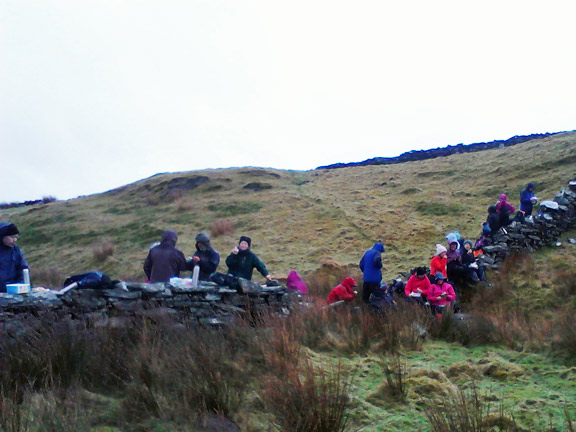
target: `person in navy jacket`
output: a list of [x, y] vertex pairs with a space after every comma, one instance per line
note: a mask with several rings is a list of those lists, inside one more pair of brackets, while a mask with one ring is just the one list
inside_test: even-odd
[[24, 279], [23, 270], [29, 268], [28, 264], [22, 252], [16, 244], [19, 238], [19, 231], [16, 225], [6, 222], [0, 222], [0, 292], [6, 292], [6, 284], [19, 283], [23, 283]]

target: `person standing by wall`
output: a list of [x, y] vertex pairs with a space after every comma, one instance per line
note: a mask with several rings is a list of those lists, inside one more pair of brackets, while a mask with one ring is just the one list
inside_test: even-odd
[[147, 257], [144, 262], [143, 269], [148, 279], [151, 283], [162, 282], [169, 282], [171, 277], [179, 277], [181, 272], [187, 270], [188, 266], [184, 254], [180, 250], [175, 247], [178, 240], [177, 234], [173, 231], [167, 230], [162, 233], [160, 244], [150, 249]]
[[372, 248], [365, 252], [359, 264], [359, 266], [363, 274], [362, 301], [368, 304], [370, 295], [372, 292], [379, 289], [382, 278], [382, 263], [381, 254], [385, 252], [385, 249], [382, 242], [376, 242]]
[[196, 266], [198, 266], [200, 270], [199, 275], [199, 280], [204, 281], [208, 281], [211, 274], [215, 273], [220, 261], [220, 256], [217, 250], [212, 248], [210, 239], [208, 235], [204, 233], [200, 233], [195, 237], [196, 245], [196, 251], [192, 257], [188, 261], [189, 269], [193, 271]]
[[534, 193], [534, 183], [530, 182], [527, 185], [525, 189], [521, 191], [520, 196], [520, 211], [524, 212], [524, 216], [532, 216], [533, 206], [538, 200]]
[[238, 246], [234, 247], [229, 255], [226, 259], [226, 264], [228, 267], [228, 273], [238, 277], [250, 280], [252, 279], [253, 270], [255, 269], [260, 273], [268, 280], [272, 280], [264, 263], [251, 250], [251, 238], [246, 236], [241, 236], [239, 240]]
[[15, 224], [7, 222], [0, 222], [0, 292], [6, 292], [6, 284], [19, 283], [24, 283], [24, 279], [23, 270], [29, 268], [28, 264], [22, 252], [16, 244], [19, 238], [19, 230]]

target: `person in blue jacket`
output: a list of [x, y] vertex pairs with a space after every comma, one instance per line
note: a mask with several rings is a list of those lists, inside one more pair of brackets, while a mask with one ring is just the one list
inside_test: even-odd
[[24, 283], [24, 279], [23, 270], [29, 268], [28, 264], [22, 252], [16, 244], [19, 238], [19, 231], [16, 225], [6, 222], [0, 222], [0, 292], [6, 292], [6, 284], [19, 283]]
[[369, 303], [370, 294], [374, 291], [379, 289], [382, 278], [382, 263], [381, 254], [385, 252], [385, 248], [381, 242], [376, 242], [372, 248], [365, 252], [359, 264], [359, 266], [363, 274], [362, 299], [364, 303]]
[[520, 211], [524, 212], [524, 216], [528, 216], [532, 215], [533, 205], [537, 202], [537, 198], [534, 193], [534, 183], [531, 182], [527, 184], [525, 189], [521, 191], [520, 196]]

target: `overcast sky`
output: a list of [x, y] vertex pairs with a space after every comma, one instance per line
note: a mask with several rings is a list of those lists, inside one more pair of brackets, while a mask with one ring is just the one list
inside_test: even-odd
[[235, 166], [254, 166], [305, 170], [332, 163], [359, 161], [378, 156], [395, 156], [406, 151], [507, 138], [511, 136], [576, 129], [576, 2], [572, 0], [399, 1], [395, 0], [161, 0], [0, 0], [0, 203], [52, 196], [63, 199], [105, 191], [158, 173]]

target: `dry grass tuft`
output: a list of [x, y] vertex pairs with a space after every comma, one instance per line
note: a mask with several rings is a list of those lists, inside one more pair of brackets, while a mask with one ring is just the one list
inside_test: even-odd
[[101, 263], [105, 261], [114, 254], [115, 250], [114, 244], [110, 238], [105, 238], [95, 243], [92, 248], [93, 253], [93, 257], [95, 261]]
[[222, 235], [227, 234], [233, 234], [235, 230], [232, 223], [228, 220], [222, 219], [218, 219], [211, 222], [210, 227], [210, 232], [213, 238], [216, 238]]

